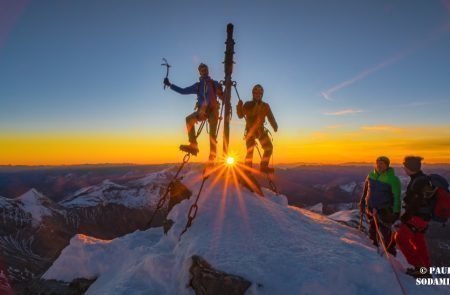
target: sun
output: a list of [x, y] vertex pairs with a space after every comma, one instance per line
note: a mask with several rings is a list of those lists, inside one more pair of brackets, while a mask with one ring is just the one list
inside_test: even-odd
[[235, 160], [234, 157], [230, 156], [229, 155], [226, 159], [226, 164], [229, 166], [233, 166], [235, 164]]

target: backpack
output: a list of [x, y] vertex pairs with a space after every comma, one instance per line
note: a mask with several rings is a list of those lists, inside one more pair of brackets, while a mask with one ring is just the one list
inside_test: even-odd
[[444, 225], [450, 217], [450, 199], [449, 184], [445, 178], [440, 175], [436, 174], [431, 174], [417, 179], [413, 182], [412, 187], [421, 182], [424, 182], [426, 178], [434, 189], [436, 189], [434, 194], [428, 197], [424, 195], [424, 206], [418, 210], [422, 214], [431, 216], [431, 220], [443, 223]]
[[450, 199], [449, 184], [446, 179], [439, 175], [435, 174], [431, 174], [428, 176], [433, 187], [437, 188], [436, 195], [435, 193], [433, 202], [434, 206], [432, 214], [432, 219], [439, 222], [446, 223], [450, 216]]

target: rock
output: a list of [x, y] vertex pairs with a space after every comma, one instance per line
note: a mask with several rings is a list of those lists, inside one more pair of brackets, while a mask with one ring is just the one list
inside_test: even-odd
[[85, 293], [89, 287], [96, 279], [87, 279], [79, 278], [81, 279], [76, 279], [70, 283], [66, 283], [61, 281], [51, 280], [44, 280], [38, 279], [34, 281], [31, 285], [27, 287], [23, 290], [18, 289], [18, 294], [37, 295], [51, 295], [55, 294], [62, 295], [80, 295]]
[[168, 207], [168, 212], [170, 212], [173, 207], [177, 204], [186, 199], [188, 199], [192, 196], [192, 192], [183, 184], [178, 180], [177, 180], [173, 182], [173, 183], [170, 190], [170, 197]]
[[192, 287], [197, 295], [233, 295], [244, 294], [251, 285], [251, 282], [248, 281], [241, 277], [226, 273], [213, 269], [209, 263], [199, 256], [192, 256], [192, 265], [189, 272], [192, 274], [192, 278], [190, 282], [190, 287]]

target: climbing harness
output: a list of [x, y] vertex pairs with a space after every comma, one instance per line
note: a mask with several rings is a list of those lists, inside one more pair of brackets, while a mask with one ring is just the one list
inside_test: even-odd
[[[276, 185], [269, 175], [269, 173], [265, 173], [266, 175], [266, 177], [270, 187], [270, 189], [278, 195], [279, 193]], [[234, 88], [239, 101], [242, 101], [239, 94], [237, 87], [237, 82], [235, 81], [233, 81], [232, 85]], [[255, 146], [257, 150], [261, 160], [262, 160], [262, 154], [257, 143], [255, 142]], [[266, 133], [268, 133], [270, 136], [271, 141], [273, 142], [273, 136], [271, 132], [266, 128], [264, 128]], [[274, 163], [273, 151], [272, 154], [272, 167]]]
[[403, 294], [405, 295], [407, 294], [405, 289], [399, 278], [398, 274], [393, 264], [392, 265], [391, 257], [390, 257], [386, 246], [380, 231], [378, 223], [378, 219], [377, 210], [373, 208], [373, 215], [376, 231], [377, 237], [381, 244], [387, 259], [395, 275], [397, 281]]

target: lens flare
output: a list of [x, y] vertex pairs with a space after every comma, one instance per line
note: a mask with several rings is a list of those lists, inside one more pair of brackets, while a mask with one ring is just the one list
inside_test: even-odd
[[235, 160], [234, 157], [228, 156], [226, 159], [226, 164], [230, 166], [233, 166], [235, 164]]

